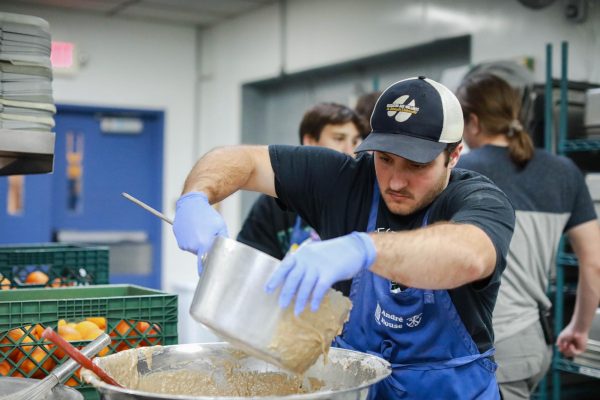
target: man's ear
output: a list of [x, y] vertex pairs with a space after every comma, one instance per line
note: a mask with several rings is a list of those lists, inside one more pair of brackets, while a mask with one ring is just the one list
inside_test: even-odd
[[449, 166], [450, 168], [454, 168], [458, 162], [460, 158], [460, 155], [464, 147], [464, 143], [460, 143], [456, 148], [450, 155]]

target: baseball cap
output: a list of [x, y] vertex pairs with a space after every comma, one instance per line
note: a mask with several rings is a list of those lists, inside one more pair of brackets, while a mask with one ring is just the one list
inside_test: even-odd
[[443, 85], [433, 80], [420, 76], [401, 80], [388, 87], [380, 96], [371, 115], [371, 121], [372, 131], [362, 143], [357, 147], [356, 152], [373, 151], [380, 151], [390, 153], [418, 163], [428, 163], [435, 159], [445, 148], [448, 143], [455, 143], [462, 139], [464, 122], [462, 110], [459, 101], [451, 91]]

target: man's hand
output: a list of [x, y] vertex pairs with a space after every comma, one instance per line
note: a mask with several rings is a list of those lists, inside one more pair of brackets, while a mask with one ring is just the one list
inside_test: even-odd
[[228, 236], [226, 225], [222, 217], [209, 203], [207, 196], [201, 192], [190, 192], [179, 198], [176, 204], [176, 211], [173, 225], [173, 229], [178, 245], [181, 249], [198, 255], [198, 263], [199, 273], [201, 270], [201, 256], [210, 249], [216, 236]]
[[285, 257], [266, 285], [266, 292], [271, 293], [278, 287], [282, 285], [279, 303], [282, 308], [286, 308], [290, 303], [295, 294], [296, 295], [295, 314], [298, 315], [303, 311], [308, 300], [311, 296], [311, 311], [316, 311], [327, 291], [334, 283], [343, 280], [350, 279], [364, 269], [368, 268], [375, 261], [376, 253], [372, 239], [365, 233], [352, 232], [354, 233], [334, 239], [310, 243], [299, 248], [296, 252]]
[[588, 333], [576, 331], [572, 325], [573, 324], [568, 324], [563, 330], [558, 337], [556, 343], [560, 352], [567, 357], [573, 357], [580, 354], [584, 352], [587, 346], [588, 337]]

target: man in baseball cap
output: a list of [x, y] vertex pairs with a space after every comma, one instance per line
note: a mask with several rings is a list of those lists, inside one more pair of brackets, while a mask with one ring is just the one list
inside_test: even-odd
[[[372, 132], [357, 150], [362, 153], [356, 158], [323, 148], [283, 146], [238, 146], [215, 149], [202, 157], [189, 174], [178, 202], [173, 229], [179, 245], [182, 249], [201, 255], [209, 249], [215, 236], [224, 231], [225, 222], [210, 205], [241, 189], [257, 191], [276, 197], [281, 206], [295, 211], [317, 231], [323, 240], [303, 246], [285, 258], [265, 286], [265, 291], [277, 293], [282, 308], [292, 307], [298, 318], [317, 309], [331, 286], [335, 285], [349, 294], [354, 306], [342, 333], [334, 340], [337, 346], [378, 355], [389, 361], [393, 370], [390, 376], [371, 387], [369, 397], [375, 399], [500, 398], [496, 380], [491, 317], [514, 226], [514, 211], [505, 195], [485, 177], [469, 171], [454, 169], [462, 147], [463, 116], [458, 101], [448, 89], [433, 80], [420, 77], [402, 80], [388, 87], [379, 98], [371, 118]], [[338, 285], [351, 280], [351, 288]], [[293, 342], [302, 347], [303, 338]]]

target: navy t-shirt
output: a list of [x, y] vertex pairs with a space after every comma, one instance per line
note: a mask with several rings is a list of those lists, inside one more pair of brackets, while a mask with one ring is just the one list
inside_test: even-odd
[[[366, 153], [355, 159], [351, 157], [328, 149], [312, 147], [271, 145], [269, 149], [271, 162], [275, 175], [275, 187], [277, 196], [283, 207], [294, 210], [317, 231], [324, 240], [348, 234], [354, 231], [366, 231], [373, 193], [375, 178], [373, 157]], [[455, 306], [465, 326], [482, 353], [488, 350], [493, 344], [493, 332], [491, 318], [500, 282], [500, 276], [506, 264], [506, 255], [514, 226], [514, 210], [505, 195], [488, 179], [475, 172], [454, 169], [451, 174], [449, 185], [431, 204], [429, 214], [429, 224], [441, 221], [472, 224], [481, 228], [490, 238], [496, 249], [497, 261], [494, 273], [487, 279], [462, 286], [448, 291]], [[416, 229], [422, 225], [425, 209], [408, 216], [395, 215], [388, 210], [384, 201], [380, 201], [376, 226], [378, 230], [398, 231]]]
[[[283, 210], [276, 202], [275, 198], [265, 195], [261, 195], [253, 205], [237, 237], [237, 240], [253, 247], [281, 260], [289, 250], [290, 246], [292, 233], [297, 217], [297, 213]], [[306, 229], [307, 225], [302, 222], [302, 228]]]

